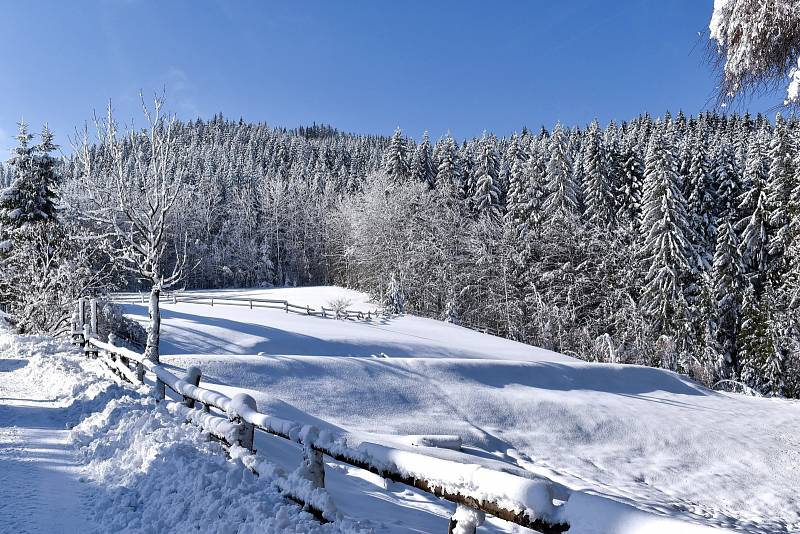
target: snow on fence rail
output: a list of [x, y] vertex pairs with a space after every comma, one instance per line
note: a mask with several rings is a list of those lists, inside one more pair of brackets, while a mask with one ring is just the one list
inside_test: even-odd
[[[165, 367], [130, 349], [117, 345], [113, 333], [107, 343], [97, 339], [96, 304], [91, 300], [91, 319], [87, 325], [84, 320], [85, 302], [82, 298], [79, 302], [78, 324], [73, 327], [73, 340], [82, 346], [86, 356], [97, 358], [122, 379], [135, 384], [144, 384], [146, 372], [154, 377], [156, 400], [166, 403], [168, 411], [198, 426], [230, 447], [231, 454], [241, 458], [244, 464], [255, 473], [269, 476], [286, 497], [300, 504], [322, 522], [336, 521], [339, 516], [325, 485], [323, 454], [337, 461], [367, 470], [389, 480], [412, 486], [458, 505], [449, 523], [448, 533], [475, 533], [486, 513], [546, 534], [562, 533], [570, 528], [566, 522], [556, 520], [553, 483], [545, 479], [532, 479], [471, 464], [448, 460], [370, 443], [351, 448], [342, 437], [315, 427], [261, 413], [252, 397], [243, 393], [232, 397], [200, 386], [201, 370], [192, 366], [181, 379]], [[254, 431], [260, 431], [295, 442], [303, 448], [303, 461], [298, 470], [286, 476], [275, 466], [254, 456]], [[165, 394], [165, 386], [174, 392], [180, 402], [170, 401]]]
[[[286, 300], [229, 296], [193, 294], [182, 294], [178, 292], [161, 294], [159, 301], [176, 304], [182, 302], [201, 304], [207, 304], [213, 306], [217, 304], [248, 307], [252, 309], [257, 308], [267, 308], [283, 310], [287, 313], [296, 313], [302, 315], [317, 316], [327, 318], [369, 320], [378, 316], [382, 313], [377, 309], [366, 312], [355, 310], [327, 308], [321, 305], [319, 310], [311, 306], [294, 304]], [[111, 301], [125, 303], [140, 303], [145, 304], [149, 298], [148, 294], [112, 294]]]

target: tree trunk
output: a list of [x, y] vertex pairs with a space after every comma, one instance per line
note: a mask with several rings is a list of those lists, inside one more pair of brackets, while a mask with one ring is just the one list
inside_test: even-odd
[[161, 323], [159, 302], [161, 289], [160, 284], [154, 284], [151, 289], [148, 312], [149, 323], [147, 331], [147, 339], [146, 343], [145, 356], [154, 363], [160, 363], [159, 351], [160, 333], [160, 323]]
[[[161, 285], [160, 281], [152, 285], [150, 296], [148, 312], [150, 323], [148, 327], [145, 355], [149, 360], [156, 364], [160, 363], [159, 347], [160, 339], [160, 328], [161, 322], [159, 300], [160, 299]], [[157, 400], [161, 400], [165, 398], [165, 384], [161, 380], [157, 378], [155, 396]]]

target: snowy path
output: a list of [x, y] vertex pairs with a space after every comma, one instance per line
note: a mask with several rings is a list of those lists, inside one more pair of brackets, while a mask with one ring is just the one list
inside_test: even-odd
[[88, 490], [80, 480], [80, 467], [66, 427], [67, 417], [65, 408], [60, 401], [53, 399], [24, 376], [23, 372], [27, 359], [0, 358], [0, 533], [28, 534], [40, 533], [49, 534], [89, 532], [93, 527], [86, 509]]

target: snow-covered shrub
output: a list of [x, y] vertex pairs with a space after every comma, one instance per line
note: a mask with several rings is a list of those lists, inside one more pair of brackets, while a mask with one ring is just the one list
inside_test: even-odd
[[386, 292], [384, 303], [387, 310], [391, 313], [395, 313], [399, 314], [404, 313], [405, 307], [405, 296], [401, 285], [394, 274], [392, 274]]
[[329, 301], [328, 306], [334, 313], [338, 317], [344, 315], [346, 316], [347, 309], [353, 304], [351, 300], [344, 297], [339, 297]]
[[98, 301], [98, 336], [103, 340], [108, 339], [108, 335], [113, 333], [120, 340], [125, 344], [135, 349], [141, 349], [145, 346], [147, 334], [144, 328], [136, 321], [129, 318], [124, 315], [120, 306], [109, 301]]

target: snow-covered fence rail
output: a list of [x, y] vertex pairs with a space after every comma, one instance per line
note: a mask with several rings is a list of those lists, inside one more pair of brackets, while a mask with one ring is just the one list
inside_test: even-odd
[[[283, 310], [287, 313], [292, 313], [329, 318], [360, 320], [370, 320], [377, 317], [382, 313], [377, 309], [366, 311], [330, 308], [321, 305], [319, 309], [306, 305], [300, 305], [292, 303], [286, 300], [244, 297], [195, 294], [185, 294], [178, 292], [162, 293], [159, 301], [176, 304], [180, 302], [211, 305], [224, 305], [248, 307], [252, 309], [257, 308], [267, 308]], [[117, 294], [110, 297], [113, 301], [121, 303], [146, 303], [150, 295], [127, 293], [129, 294]]]
[[[172, 413], [203, 428], [206, 432], [230, 446], [238, 446], [250, 452], [242, 460], [253, 472], [266, 471], [286, 497], [299, 503], [322, 521], [335, 521], [338, 516], [332, 501], [324, 488], [324, 455], [337, 461], [367, 470], [389, 480], [412, 486], [458, 505], [447, 532], [473, 533], [488, 514], [546, 534], [568, 531], [569, 525], [557, 520], [557, 508], [554, 503], [554, 485], [548, 480], [527, 478], [473, 464], [454, 461], [370, 443], [362, 443], [356, 447], [349, 446], [344, 438], [313, 427], [259, 412], [255, 400], [245, 393], [231, 397], [200, 386], [202, 374], [198, 368], [189, 368], [182, 379], [162, 365], [151, 361], [141, 354], [117, 344], [113, 334], [107, 343], [96, 338], [96, 324], [91, 322], [75, 329], [75, 341], [81, 344], [86, 355], [98, 358], [119, 377], [134, 384], [156, 383], [155, 396]], [[275, 476], [275, 467], [254, 457], [254, 435], [257, 430], [297, 443], [303, 450], [303, 461], [298, 470], [285, 477]], [[173, 392], [167, 397], [164, 386]]]

